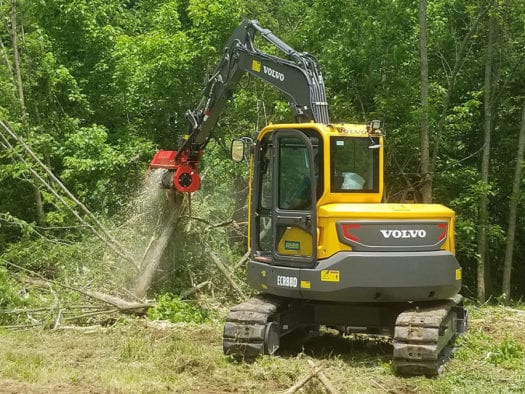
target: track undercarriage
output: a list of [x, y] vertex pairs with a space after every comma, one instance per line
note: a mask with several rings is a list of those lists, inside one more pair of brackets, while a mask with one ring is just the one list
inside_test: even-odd
[[260, 295], [232, 308], [228, 314], [224, 328], [223, 337], [223, 345], [224, 353], [231, 355], [236, 359], [249, 361], [254, 359], [261, 354], [273, 354], [280, 347], [281, 326], [277, 320], [279, 313], [285, 305], [282, 299]]
[[324, 325], [351, 332], [387, 333], [393, 337], [393, 355], [392, 368], [395, 373], [401, 375], [418, 375], [435, 376], [441, 373], [453, 350], [453, 343], [456, 336], [466, 331], [467, 314], [463, 306], [463, 297], [459, 295], [446, 300], [416, 304], [402, 304], [380, 305], [315, 303], [284, 298], [261, 294], [232, 308], [226, 320], [223, 337], [224, 353], [238, 360], [251, 361], [263, 354], [273, 354], [292, 336], [285, 336], [295, 331], [305, 332], [304, 328]]

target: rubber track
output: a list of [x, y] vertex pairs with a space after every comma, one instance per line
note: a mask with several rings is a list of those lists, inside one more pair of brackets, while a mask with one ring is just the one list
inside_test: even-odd
[[455, 307], [462, 304], [463, 298], [460, 294], [450, 299], [437, 303], [432, 306], [412, 309], [401, 313], [396, 320], [393, 343], [394, 348], [393, 357], [393, 368], [396, 373], [402, 375], [418, 375], [435, 376], [440, 374], [452, 351], [452, 343], [458, 332], [457, 320], [462, 317], [457, 315]]
[[268, 353], [265, 342], [266, 328], [267, 323], [271, 322], [272, 317], [278, 312], [283, 303], [277, 298], [261, 294], [233, 307], [227, 317], [223, 334], [223, 347], [224, 353], [233, 356], [234, 359], [248, 361], [254, 360], [257, 356]]

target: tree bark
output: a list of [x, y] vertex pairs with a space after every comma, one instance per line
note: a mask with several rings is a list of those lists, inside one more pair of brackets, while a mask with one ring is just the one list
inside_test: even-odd
[[133, 291], [136, 297], [140, 299], [144, 298], [152, 283], [156, 272], [160, 263], [162, 255], [168, 244], [175, 230], [182, 211], [184, 209], [183, 202], [183, 195], [177, 192], [172, 191], [170, 202], [170, 213], [166, 223], [162, 232], [158, 239], [153, 242], [144, 257], [142, 265]]
[[523, 104], [521, 126], [518, 141], [518, 150], [516, 158], [516, 162], [512, 192], [510, 200], [509, 215], [507, 233], [506, 245], [503, 272], [502, 295], [503, 293], [505, 303], [508, 304], [510, 300], [511, 284], [511, 277], [514, 243], [516, 231], [516, 224], [518, 204], [521, 192], [521, 168], [524, 157], [525, 145], [525, 100]]
[[426, 0], [420, 0], [419, 8], [420, 44], [420, 66], [421, 88], [421, 123], [420, 138], [421, 182], [422, 180], [421, 189], [422, 199], [424, 203], [432, 203], [432, 177], [430, 173], [429, 130], [429, 111], [428, 104], [429, 90], [428, 67], [427, 37], [426, 8]]
[[481, 169], [481, 184], [483, 189], [481, 193], [479, 208], [478, 256], [477, 279], [477, 297], [479, 302], [484, 302], [486, 298], [487, 288], [487, 277], [490, 273], [490, 264], [488, 254], [487, 242], [488, 212], [489, 177], [490, 161], [491, 136], [494, 116], [493, 111], [493, 91], [496, 81], [493, 77], [494, 69], [494, 50], [497, 37], [497, 20], [495, 16], [489, 17], [489, 31], [485, 62], [484, 93], [483, 145]]
[[23, 119], [27, 118], [27, 114], [26, 110], [22, 80], [20, 64], [20, 57], [18, 45], [17, 28], [16, 5], [16, 0], [11, 0], [11, 34], [13, 49], [14, 63], [15, 77], [20, 107], [22, 114]]
[[[19, 103], [22, 116], [22, 121], [28, 137], [29, 134], [29, 121], [25, 102], [21, 71], [21, 67], [20, 54], [18, 46], [17, 24], [16, 7], [16, 0], [11, 0], [11, 36], [13, 48], [14, 64], [14, 76], [17, 88]], [[39, 223], [44, 218], [44, 211], [42, 197], [38, 188], [33, 185], [32, 187], [34, 196], [36, 213], [36, 218]]]
[[429, 172], [431, 175], [430, 183], [432, 184], [440, 146], [446, 119], [456, 84], [457, 77], [464, 63], [464, 59], [467, 51], [467, 47], [472, 37], [477, 31], [480, 23], [492, 7], [495, 1], [496, 0], [492, 0], [487, 6], [481, 9], [476, 19], [463, 39], [459, 47], [453, 69], [448, 79], [448, 86], [446, 95], [436, 131], [434, 141], [432, 153], [432, 158]]

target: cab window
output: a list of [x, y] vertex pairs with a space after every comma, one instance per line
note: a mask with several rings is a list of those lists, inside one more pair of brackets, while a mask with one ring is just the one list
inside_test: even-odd
[[379, 190], [379, 150], [377, 147], [380, 141], [376, 138], [360, 137], [332, 137], [330, 142], [331, 146], [331, 192], [340, 193], [377, 193]]

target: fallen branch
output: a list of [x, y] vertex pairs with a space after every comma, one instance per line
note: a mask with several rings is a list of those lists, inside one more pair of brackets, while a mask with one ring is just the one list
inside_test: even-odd
[[248, 259], [250, 255], [250, 250], [248, 250], [241, 258], [233, 267], [232, 272], [234, 272], [242, 266]]
[[56, 331], [57, 330], [65, 331], [68, 330], [75, 331], [85, 333], [104, 332], [109, 330], [109, 328], [100, 326], [101, 325], [81, 326], [65, 326], [64, 325], [57, 327]]
[[291, 394], [295, 393], [305, 385], [306, 383], [317, 375], [317, 371], [312, 371], [308, 376], [304, 377], [283, 393], [284, 394]]
[[298, 381], [291, 387], [282, 394], [291, 394], [295, 393], [305, 385], [309, 381], [314, 378], [317, 378], [330, 394], [336, 394], [337, 390], [333, 386], [330, 381], [322, 371], [321, 372], [322, 367], [318, 366], [311, 360], [307, 360], [308, 363], [312, 371], [309, 374]]
[[98, 310], [100, 311], [91, 312], [80, 315], [63, 318], [64, 321], [68, 321], [77, 320], [83, 318], [96, 316], [104, 314], [108, 314], [122, 311], [118, 308], [112, 308], [114, 309]]
[[119, 311], [124, 312], [134, 311], [136, 313], [144, 314], [149, 308], [154, 306], [154, 304], [150, 303], [134, 302], [130, 302], [114, 296], [108, 295], [97, 291], [85, 290], [84, 289], [83, 293], [92, 298], [96, 299], [112, 306], [116, 307]]
[[78, 288], [53, 280], [47, 279], [40, 274], [34, 271], [18, 265], [9, 261], [3, 260], [6, 264], [35, 276], [47, 283], [51, 283], [63, 288], [78, 292], [86, 296], [117, 308], [120, 311], [124, 313], [134, 311], [134, 313], [143, 314], [146, 310], [155, 304], [148, 303], [130, 302], [114, 296], [109, 295], [96, 291], [87, 290]]
[[179, 299], [183, 299], [193, 294], [198, 291], [202, 288], [206, 286], [211, 285], [211, 281], [208, 280], [208, 281], [203, 282], [189, 289], [182, 292], [179, 297], [181, 298]]
[[237, 283], [233, 280], [232, 275], [233, 275], [226, 267], [222, 262], [218, 256], [213, 253], [207, 244], [203, 240], [203, 245], [206, 253], [208, 253], [212, 260], [232, 286], [239, 294], [244, 301], [248, 298], [247, 296]]
[[308, 363], [312, 370], [317, 371], [317, 375], [316, 376], [321, 382], [325, 387], [330, 394], [334, 394], [338, 392], [337, 391], [333, 386], [329, 379], [324, 374], [321, 370], [321, 368], [316, 366], [313, 362], [312, 360], [307, 360]]
[[296, 392], [307, 383], [311, 379], [316, 375], [315, 372], [311, 372], [310, 375], [309, 375], [305, 377], [300, 380], [287, 390], [282, 394], [292, 394]]
[[225, 221], [218, 223], [214, 224], [210, 224], [207, 229], [208, 230], [214, 228], [216, 228], [228, 226], [234, 224], [232, 225], [236, 225], [236, 223], [232, 218], [231, 220]]

